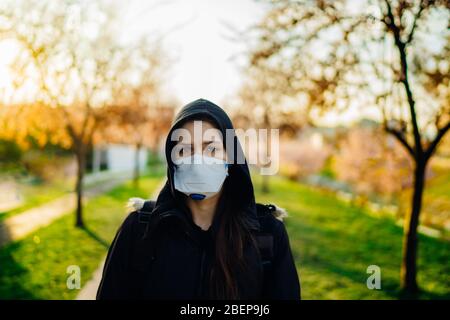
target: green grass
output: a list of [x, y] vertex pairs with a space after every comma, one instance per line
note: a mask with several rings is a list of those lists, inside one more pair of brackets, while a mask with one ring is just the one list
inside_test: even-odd
[[[422, 208], [420, 216], [421, 225], [431, 227], [440, 230], [443, 237], [450, 239], [449, 221], [450, 219], [450, 159], [436, 159], [437, 161], [431, 163], [431, 174], [427, 180], [423, 195], [422, 204]], [[411, 188], [404, 191], [398, 201], [399, 201], [402, 214], [409, 213], [411, 206], [411, 200], [413, 191]]]
[[427, 182], [427, 188], [425, 192], [427, 195], [435, 197], [449, 197], [450, 191], [450, 169], [448, 168], [442, 169], [444, 168], [434, 168], [435, 177], [432, 178], [428, 184]]
[[[21, 213], [38, 206], [43, 205], [67, 194], [74, 191], [75, 187], [75, 180], [73, 177], [65, 180], [58, 179], [46, 182], [24, 183], [20, 183], [19, 186], [20, 192], [23, 198], [22, 205], [7, 211], [0, 211], [0, 222], [8, 218]], [[99, 181], [91, 182], [87, 185], [85, 181], [85, 190], [88, 190], [104, 183], [104, 179]], [[161, 164], [156, 162], [155, 166], [146, 168], [143, 174], [154, 167], [156, 170], [160, 170]]]
[[23, 199], [23, 204], [13, 209], [6, 211], [0, 213], [0, 222], [7, 218], [23, 212], [34, 207], [36, 207], [48, 202], [56, 199], [73, 190], [73, 184], [69, 181], [52, 181], [54, 182], [31, 184], [21, 184], [19, 188]]
[[[69, 193], [74, 191], [75, 187], [75, 179], [72, 177], [65, 180], [58, 179], [46, 182], [24, 183], [19, 183], [19, 188], [23, 201], [21, 205], [13, 209], [6, 211], [0, 211], [0, 222], [8, 218], [38, 206], [43, 205]], [[93, 188], [104, 183], [104, 181], [95, 181], [85, 185], [86, 190]], [[149, 167], [146, 171], [151, 169]]]
[[87, 229], [74, 228], [74, 214], [67, 215], [57, 220], [47, 227], [38, 230], [22, 240], [8, 245], [0, 249], [0, 299], [74, 299], [80, 290], [67, 290], [66, 279], [70, 275], [66, 273], [68, 265], [78, 265], [81, 270], [81, 285], [88, 281], [107, 251], [109, 245], [118, 227], [126, 215], [125, 204], [130, 196], [149, 197], [160, 183], [163, 173], [160, 169], [150, 175], [146, 176], [141, 180], [139, 189], [134, 189], [130, 181], [105, 194], [91, 199], [85, 207], [84, 215]]
[[[301, 279], [303, 299], [396, 299], [401, 297], [399, 289], [402, 229], [394, 224], [393, 219], [372, 217], [363, 210], [340, 201], [332, 194], [278, 177], [270, 178], [271, 193], [264, 195], [260, 193], [260, 177], [254, 176], [257, 200], [266, 203], [271, 202], [287, 209], [290, 215], [286, 223], [294, 256]], [[62, 217], [49, 226], [41, 229], [24, 239], [0, 249], [0, 299], [73, 299], [79, 291], [66, 289], [67, 268], [70, 264], [81, 266], [82, 286], [97, 267], [125, 214], [124, 205], [129, 196], [148, 197], [156, 187], [164, 173], [159, 171], [143, 179], [139, 190], [134, 190], [131, 183], [120, 186], [108, 193], [93, 199], [86, 205], [85, 216], [88, 229], [73, 228], [74, 220], [73, 214]], [[450, 243], [420, 235], [418, 264], [419, 268], [418, 281], [422, 290], [420, 299], [450, 299], [450, 268], [448, 263], [450, 256]], [[367, 275], [366, 270], [369, 265], [377, 265], [381, 268], [382, 290], [369, 290], [366, 286]]]
[[[290, 238], [290, 242], [301, 279], [303, 299], [396, 299], [402, 297], [399, 287], [402, 238], [402, 229], [394, 224], [392, 219], [371, 217], [363, 209], [355, 207], [338, 200], [330, 193], [278, 177], [270, 178], [270, 194], [260, 194], [260, 177], [255, 175], [254, 179], [257, 201], [267, 203], [271, 202], [287, 209], [290, 215], [285, 221]], [[418, 282], [422, 290], [419, 299], [450, 299], [450, 249], [449, 242], [419, 235], [418, 270]], [[366, 270], [369, 265], [378, 265], [381, 269], [381, 290], [369, 290], [366, 286], [367, 275]]]

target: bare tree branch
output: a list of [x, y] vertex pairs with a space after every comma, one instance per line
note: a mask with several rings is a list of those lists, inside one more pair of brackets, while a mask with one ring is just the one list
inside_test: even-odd
[[410, 32], [406, 41], [405, 42], [406, 45], [412, 42], [414, 36], [415, 30], [417, 27], [417, 23], [421, 16], [423, 12], [426, 7], [424, 3], [426, 2], [423, 0], [421, 0], [420, 3], [419, 8], [417, 12], [414, 16], [413, 24], [411, 28]]
[[399, 130], [392, 128], [386, 125], [385, 127], [385, 131], [393, 135], [405, 148], [412, 157], [415, 157], [415, 151], [412, 146], [408, 143], [404, 134], [404, 133]]
[[450, 129], [450, 120], [446, 125], [439, 129], [435, 137], [428, 147], [425, 152], [425, 157], [426, 161], [429, 160], [435, 151], [439, 143], [445, 135]]

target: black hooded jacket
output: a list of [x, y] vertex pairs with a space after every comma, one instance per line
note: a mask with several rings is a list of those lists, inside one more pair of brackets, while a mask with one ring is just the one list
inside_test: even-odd
[[[226, 133], [226, 129], [233, 129], [232, 123], [227, 115], [220, 107], [205, 99], [198, 99], [183, 107], [176, 117], [166, 140], [167, 180], [152, 209], [149, 222], [144, 224], [138, 211], [131, 212], [120, 227], [109, 249], [100, 285], [97, 294], [97, 299], [129, 299], [134, 298], [157, 299], [209, 299], [207, 272], [214, 257], [214, 236], [218, 226], [218, 219], [214, 218], [212, 225], [206, 232], [194, 223], [189, 210], [182, 199], [183, 195], [174, 188], [174, 166], [170, 154], [175, 143], [170, 139], [172, 131], [190, 119], [207, 118], [214, 122], [222, 133], [225, 140], [233, 139], [234, 150], [226, 150], [227, 153], [239, 154], [242, 150], [233, 130], [231, 135]], [[282, 221], [278, 220], [270, 211], [261, 209], [267, 207], [255, 204], [253, 187], [247, 163], [240, 164], [236, 162], [229, 164], [227, 182], [232, 184], [232, 197], [239, 200], [239, 210], [243, 215], [243, 219], [248, 231], [256, 235], [270, 235], [269, 241], [273, 241], [270, 267], [266, 267], [259, 249], [251, 245], [243, 251], [250, 270], [245, 274], [237, 274], [237, 280], [240, 299], [300, 299], [300, 284], [292, 255], [286, 230]]]

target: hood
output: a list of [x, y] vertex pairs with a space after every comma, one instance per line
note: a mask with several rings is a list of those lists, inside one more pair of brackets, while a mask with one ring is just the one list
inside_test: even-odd
[[[189, 212], [184, 203], [184, 195], [175, 189], [174, 184], [174, 174], [175, 166], [171, 158], [171, 152], [176, 142], [170, 140], [171, 135], [173, 131], [183, 125], [186, 121], [198, 118], [207, 118], [217, 125], [223, 136], [225, 145], [230, 145], [229, 139], [233, 139], [234, 150], [226, 150], [229, 159], [234, 159], [234, 161], [229, 162], [228, 171], [227, 183], [232, 185], [231, 189], [232, 191], [231, 196], [235, 199], [239, 199], [237, 210], [242, 213], [248, 228], [258, 230], [259, 226], [254, 195], [254, 191], [248, 166], [246, 161], [240, 164], [236, 162], [238, 157], [230, 157], [232, 153], [237, 154], [243, 154], [242, 149], [233, 127], [231, 120], [222, 108], [212, 102], [205, 99], [198, 99], [184, 106], [176, 116], [166, 139], [165, 150], [167, 165], [167, 181], [160, 193], [156, 203], [155, 210], [161, 214], [165, 211], [175, 211], [183, 215], [192, 222], [192, 218], [185, 212]], [[212, 230], [216, 229], [215, 219], [212, 226]]]

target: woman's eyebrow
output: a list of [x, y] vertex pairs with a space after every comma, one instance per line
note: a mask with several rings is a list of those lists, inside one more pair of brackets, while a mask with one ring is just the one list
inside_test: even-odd
[[203, 145], [208, 144], [214, 143], [218, 143], [222, 141], [219, 140], [210, 140], [206, 141], [203, 141]]
[[[219, 143], [222, 141], [218, 140], [206, 140], [208, 141], [203, 141], [202, 144], [205, 145], [215, 143]], [[181, 142], [177, 143], [177, 145], [188, 146], [192, 146], [195, 144], [193, 143], [186, 143]]]

